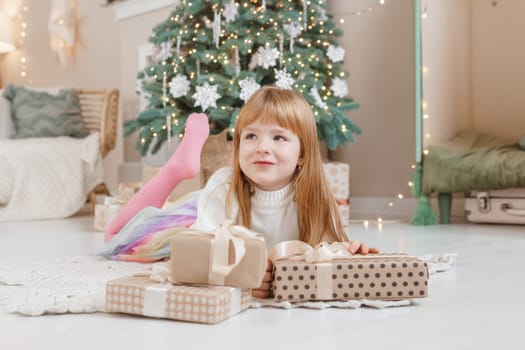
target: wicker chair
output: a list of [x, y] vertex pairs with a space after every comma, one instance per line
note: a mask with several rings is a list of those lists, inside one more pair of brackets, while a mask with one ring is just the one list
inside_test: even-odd
[[228, 138], [228, 130], [226, 129], [218, 134], [209, 136], [206, 141], [201, 152], [200, 184], [201, 188], [205, 186], [209, 178], [215, 171], [224, 166], [232, 164], [232, 155], [233, 143]]
[[[116, 143], [118, 115], [119, 91], [115, 89], [102, 90], [76, 89], [80, 101], [81, 109], [81, 114], [85, 124], [86, 128], [92, 132], [100, 131], [100, 152], [103, 158], [115, 147]], [[93, 206], [96, 202], [96, 194], [103, 194], [110, 195], [109, 190], [105, 184], [101, 183], [88, 195], [88, 199]]]

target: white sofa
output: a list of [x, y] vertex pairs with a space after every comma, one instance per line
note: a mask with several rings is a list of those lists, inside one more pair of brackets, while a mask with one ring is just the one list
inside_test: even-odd
[[[87, 137], [80, 139], [62, 136], [58, 137], [37, 137], [21, 139], [9, 138], [15, 131], [15, 124], [12, 119], [10, 102], [3, 97], [3, 90], [0, 90], [0, 221], [60, 218], [72, 215], [82, 207], [88, 197], [94, 202], [95, 192], [108, 192], [103, 182], [102, 160], [115, 146], [116, 138], [119, 90], [90, 90], [78, 89], [76, 92], [80, 102], [81, 116], [85, 127], [90, 133]], [[60, 88], [36, 89], [51, 94], [57, 94]]]

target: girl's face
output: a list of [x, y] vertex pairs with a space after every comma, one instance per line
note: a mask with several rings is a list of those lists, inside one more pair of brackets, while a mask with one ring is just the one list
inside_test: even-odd
[[293, 177], [297, 166], [303, 162], [300, 158], [301, 148], [298, 136], [289, 130], [281, 127], [276, 124], [262, 124], [258, 122], [254, 122], [244, 129], [240, 135], [239, 161], [241, 170], [259, 189], [267, 191], [279, 190], [289, 184]]

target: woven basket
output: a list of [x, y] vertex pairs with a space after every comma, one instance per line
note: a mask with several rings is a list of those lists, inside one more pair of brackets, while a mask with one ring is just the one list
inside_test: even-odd
[[205, 143], [201, 152], [200, 186], [204, 188], [209, 178], [214, 172], [220, 168], [231, 164], [232, 160], [232, 154], [233, 142], [228, 140], [228, 130], [226, 129], [219, 134], [210, 136], [209, 136]]

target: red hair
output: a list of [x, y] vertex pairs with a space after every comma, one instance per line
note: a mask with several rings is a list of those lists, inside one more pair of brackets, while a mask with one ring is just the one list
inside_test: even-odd
[[292, 180], [298, 217], [299, 239], [311, 245], [315, 245], [326, 239], [333, 241], [348, 241], [339, 216], [336, 202], [326, 182], [320, 152], [315, 119], [310, 106], [303, 96], [292, 90], [284, 90], [269, 86], [264, 86], [252, 95], [241, 110], [236, 123], [233, 136], [233, 168], [232, 181], [228, 194], [226, 205], [227, 216], [230, 216], [233, 199], [238, 200], [239, 210], [237, 222], [247, 227], [251, 227], [251, 198], [254, 184], [244, 175], [240, 167], [239, 158], [240, 136], [243, 129], [256, 121], [263, 123], [274, 123], [295, 133], [300, 138], [302, 165], [297, 168]]

